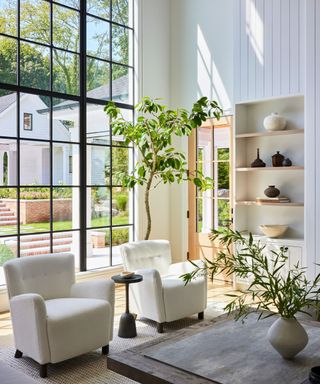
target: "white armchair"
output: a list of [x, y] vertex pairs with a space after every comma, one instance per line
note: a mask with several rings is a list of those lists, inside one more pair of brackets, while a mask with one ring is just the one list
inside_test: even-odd
[[112, 339], [114, 311], [114, 284], [112, 280], [93, 281], [81, 283], [75, 283], [75, 275], [74, 256], [70, 254], [51, 254], [14, 259], [5, 263], [4, 268], [9, 298], [16, 351], [15, 357], [20, 358], [24, 354], [32, 358], [40, 364], [40, 377], [47, 377], [47, 363], [56, 363], [102, 347], [102, 354], [108, 354], [109, 343]]
[[133, 271], [143, 276], [143, 282], [130, 286], [134, 306], [137, 313], [142, 316], [148, 318], [157, 322], [157, 328], [159, 333], [163, 333], [163, 323], [169, 322], [198, 313], [198, 316], [201, 320], [207, 304], [207, 281], [206, 276], [199, 277], [186, 285], [179, 276], [184, 273], [191, 271], [194, 267], [190, 262], [184, 262], [172, 264], [170, 244], [165, 240], [147, 240], [128, 243], [121, 246], [121, 253], [125, 270]]

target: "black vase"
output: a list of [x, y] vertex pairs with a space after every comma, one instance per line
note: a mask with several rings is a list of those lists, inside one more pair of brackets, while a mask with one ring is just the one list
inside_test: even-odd
[[320, 366], [314, 366], [316, 367], [312, 367], [309, 374], [309, 382], [313, 384], [320, 384]]
[[257, 158], [251, 163], [251, 167], [264, 167], [267, 165], [260, 159], [259, 152], [259, 147], [257, 150]]
[[271, 198], [275, 198], [279, 196], [280, 194], [280, 190], [275, 187], [274, 185], [269, 185], [267, 189], [265, 189], [264, 193], [267, 197]]
[[286, 167], [291, 166], [292, 166], [292, 162], [289, 158], [285, 158], [283, 161], [282, 165], [284, 166], [288, 166]]
[[284, 157], [278, 150], [276, 154], [272, 156], [272, 163], [273, 167], [279, 167], [283, 166]]

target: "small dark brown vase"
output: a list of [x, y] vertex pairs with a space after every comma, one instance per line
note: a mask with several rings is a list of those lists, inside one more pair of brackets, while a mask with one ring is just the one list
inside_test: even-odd
[[259, 147], [257, 150], [257, 158], [251, 163], [251, 167], [265, 167], [266, 165], [260, 158], [259, 151]]
[[316, 367], [312, 367], [310, 371], [309, 378], [310, 383], [315, 384], [320, 384], [320, 366], [314, 366]]
[[268, 185], [268, 188], [264, 190], [264, 194], [268, 197], [271, 198], [275, 198], [279, 196], [280, 194], [280, 190], [275, 187], [274, 185], [270, 185], [269, 187]]
[[279, 167], [283, 166], [284, 157], [278, 150], [276, 154], [272, 156], [272, 163], [273, 167]]

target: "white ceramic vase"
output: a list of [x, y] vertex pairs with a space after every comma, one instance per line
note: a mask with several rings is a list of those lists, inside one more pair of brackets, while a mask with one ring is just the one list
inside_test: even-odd
[[294, 318], [287, 319], [287, 318], [280, 317], [275, 321], [269, 329], [267, 335], [268, 339], [271, 344], [283, 358], [287, 359], [291, 359], [297, 354], [304, 349], [308, 342], [308, 336], [305, 330], [301, 324]]
[[277, 113], [271, 113], [271, 114], [265, 117], [263, 123], [266, 130], [271, 131], [275, 131], [284, 130], [286, 126], [287, 122], [285, 118], [281, 116]]

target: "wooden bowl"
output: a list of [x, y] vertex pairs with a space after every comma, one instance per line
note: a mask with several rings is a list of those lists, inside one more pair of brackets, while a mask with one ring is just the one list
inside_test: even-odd
[[260, 225], [259, 227], [261, 231], [262, 231], [264, 235], [270, 238], [275, 238], [281, 236], [285, 233], [288, 228], [288, 226], [286, 225]]
[[124, 271], [120, 273], [121, 277], [126, 278], [131, 278], [134, 274], [134, 272]]

